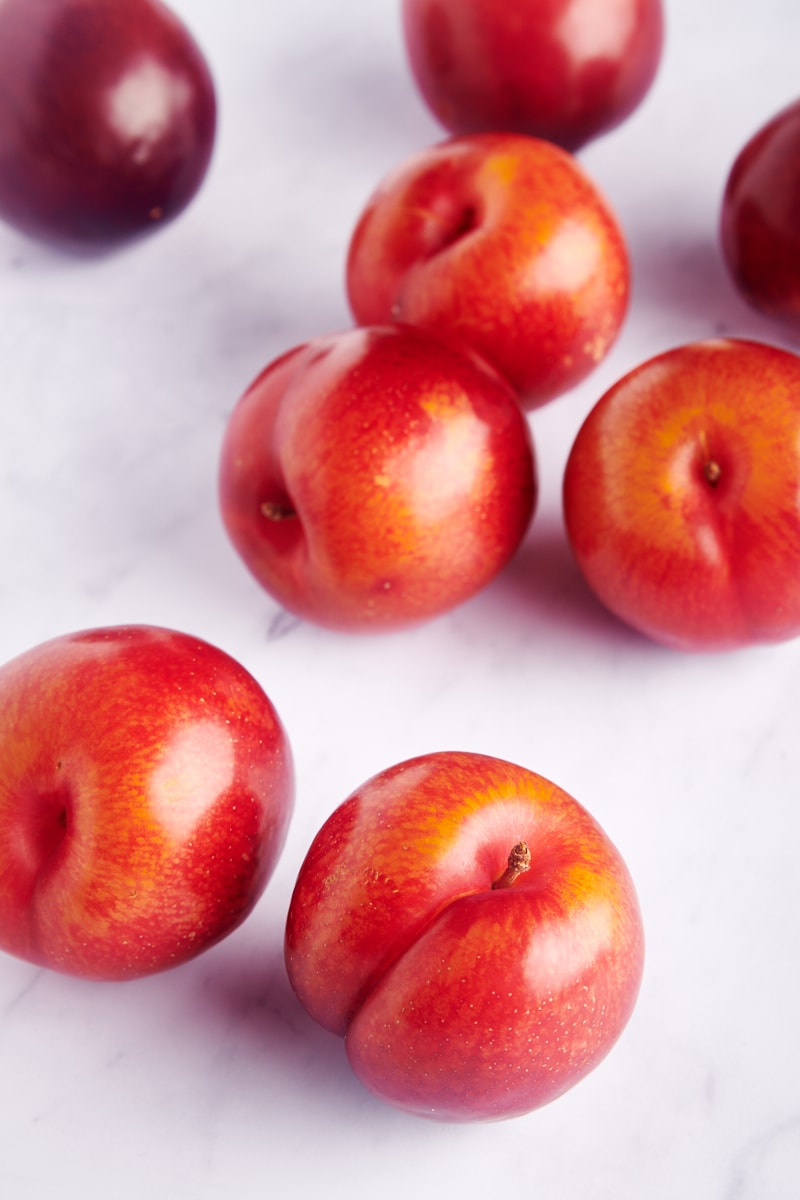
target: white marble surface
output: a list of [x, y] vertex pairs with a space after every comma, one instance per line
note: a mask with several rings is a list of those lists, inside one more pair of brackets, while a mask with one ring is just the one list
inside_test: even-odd
[[[781, 339], [734, 295], [717, 253], [716, 218], [724, 176], [742, 142], [797, 92], [798, 0], [666, 0], [670, 34], [659, 80], [637, 115], [581, 156], [616, 208], [628, 235], [636, 275], [632, 308], [620, 342], [592, 379], [532, 418], [543, 484], [540, 510], [518, 559], [482, 596], [415, 632], [363, 639], [329, 633], [288, 619], [250, 579], [226, 541], [215, 507], [216, 458], [226, 416], [242, 389], [270, 358], [304, 338], [349, 324], [341, 277], [345, 245], [361, 203], [388, 166], [441, 135], [418, 98], [405, 65], [395, 0], [173, 1], [206, 48], [217, 80], [222, 113], [214, 165], [203, 191], [182, 220], [141, 246], [98, 263], [72, 262], [0, 229], [0, 661], [64, 630], [131, 621], [168, 624], [206, 636], [242, 660], [266, 687], [289, 729], [298, 768], [297, 809], [284, 857], [262, 901], [245, 926], [212, 952], [171, 973], [126, 985], [83, 984], [4, 957], [0, 963], [0, 1195], [11, 1198], [246, 1200], [266, 1195], [364, 1198], [530, 1196], [560, 1200], [790, 1200], [800, 1189], [800, 870], [800, 643], [709, 658], [671, 654], [625, 631], [589, 598], [566, 553], [559, 517], [560, 475], [581, 417], [612, 380], [655, 351], [715, 332]], [[280, 939], [291, 886], [310, 839], [330, 810], [371, 773], [412, 754], [457, 746], [508, 757], [552, 777], [592, 809], [626, 856], [639, 888], [649, 943], [641, 1000], [626, 1034], [606, 1062], [575, 1090], [536, 1114], [496, 1125], [446, 1126], [403, 1115], [371, 1099], [350, 1074], [340, 1041], [314, 1027], [294, 1002], [283, 973]]]

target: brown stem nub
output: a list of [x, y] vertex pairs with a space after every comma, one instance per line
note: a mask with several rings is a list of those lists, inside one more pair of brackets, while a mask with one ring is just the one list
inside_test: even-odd
[[261, 505], [260, 512], [268, 519], [276, 522], [285, 520], [296, 516], [295, 509], [289, 504], [285, 504], [275, 501], [264, 501]]
[[721, 477], [722, 471], [718, 462], [713, 459], [707, 459], [704, 465], [704, 475], [706, 480], [712, 487], [716, 487]]
[[531, 867], [531, 855], [528, 845], [521, 841], [514, 846], [509, 854], [506, 868], [503, 872], [492, 884], [493, 890], [511, 886], [521, 874], [525, 873]]

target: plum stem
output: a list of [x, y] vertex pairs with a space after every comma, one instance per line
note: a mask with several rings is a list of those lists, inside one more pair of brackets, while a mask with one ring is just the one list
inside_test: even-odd
[[521, 841], [514, 846], [509, 854], [506, 868], [503, 872], [492, 884], [492, 890], [510, 887], [520, 875], [526, 872], [531, 867], [531, 854], [528, 846], [525, 842]]
[[712, 487], [716, 487], [721, 477], [722, 472], [719, 463], [713, 459], [707, 459], [704, 465], [704, 475], [706, 480]]
[[261, 513], [269, 520], [277, 522], [292, 518], [296, 516], [295, 511], [291, 505], [282, 503], [277, 501], [264, 501], [261, 505]]
[[709, 450], [707, 433], [705, 429], [701, 429], [699, 437], [700, 449], [702, 457], [703, 469], [703, 474], [706, 481], [711, 487], [716, 487], [721, 477], [722, 471], [720, 466], [716, 459], [712, 457]]

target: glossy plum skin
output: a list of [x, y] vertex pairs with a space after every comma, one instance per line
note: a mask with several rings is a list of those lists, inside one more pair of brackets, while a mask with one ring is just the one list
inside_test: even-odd
[[427, 619], [453, 607], [485, 586], [513, 555], [527, 529], [536, 501], [536, 472], [530, 432], [511, 389], [481, 362], [413, 328], [389, 326], [342, 331], [295, 347], [266, 368], [241, 399], [229, 419], [222, 448], [219, 486], [222, 517], [233, 544], [256, 579], [291, 613], [332, 628], [354, 631], [388, 630]]
[[346, 264], [347, 293], [355, 320], [366, 325], [397, 319], [461, 341], [488, 361], [512, 384], [526, 410], [538, 407], [578, 384], [604, 358], [617, 336], [627, 311], [630, 277], [627, 249], [619, 224], [604, 197], [571, 155], [550, 143], [513, 134], [484, 134], [450, 139], [415, 154], [388, 175], [369, 199], [351, 235]]
[[0, 217], [26, 235], [87, 252], [106, 249], [160, 227], [177, 216], [196, 194], [208, 170], [217, 126], [215, 88], [205, 59], [186, 27], [158, 0], [0, 0]]
[[800, 358], [782, 349], [744, 340], [722, 339], [680, 346], [637, 367], [609, 390], [589, 414], [571, 448], [564, 477], [564, 510], [567, 533], [579, 567], [598, 598], [623, 621], [661, 643], [684, 650], [723, 650], [752, 643], [784, 640], [800, 635]]
[[[617, 1040], [633, 1012], [643, 970], [644, 932], [633, 882], [619, 853], [586, 810], [551, 781], [513, 764], [474, 753], [441, 752], [406, 761], [373, 777], [338, 807], [317, 834], [300, 869], [286, 921], [285, 954], [289, 978], [302, 1005], [319, 1024], [344, 1037], [348, 1059], [359, 1078], [378, 1098], [419, 1115], [450, 1121], [493, 1120], [521, 1115], [556, 1098], [595, 1068]], [[515, 878], [505, 876], [510, 854], [522, 842], [528, 847], [531, 865]]]
[[721, 207], [720, 233], [723, 255], [738, 290], [752, 306], [800, 330], [800, 100], [780, 112], [752, 137], [737, 155], [726, 182]]
[[176, 966], [221, 940], [244, 920], [262, 893], [282, 849], [293, 804], [293, 767], [288, 740], [274, 708], [255, 679], [223, 651], [184, 633], [149, 626], [122, 626], [90, 630], [56, 638], [19, 655], [0, 669], [0, 949], [36, 964], [88, 979], [126, 980]]
[[450, 0], [402, 0], [403, 27], [410, 66], [425, 102], [444, 127], [454, 133], [505, 130], [545, 138], [573, 151], [620, 124], [638, 107], [653, 84], [662, 55], [664, 32], [662, 0]]

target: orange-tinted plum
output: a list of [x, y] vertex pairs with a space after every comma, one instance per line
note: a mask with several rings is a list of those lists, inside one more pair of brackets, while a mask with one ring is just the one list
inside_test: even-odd
[[387, 630], [434, 617], [468, 598], [492, 580], [515, 552], [528, 527], [536, 499], [536, 475], [530, 431], [509, 386], [480, 361], [414, 328], [388, 326], [323, 335], [287, 352], [264, 370], [242, 397], [230, 417], [221, 453], [220, 502], [225, 526], [236, 549], [256, 579], [288, 610], [319, 624], [346, 630]]
[[525, 409], [543, 404], [577, 384], [603, 359], [617, 336], [628, 308], [629, 266], [625, 239], [607, 202], [571, 154], [546, 141], [510, 134], [485, 134], [451, 139], [419, 152], [389, 174], [368, 200], [351, 237], [346, 266], [347, 293], [355, 319], [365, 325], [398, 319], [450, 338], [458, 338], [494, 366], [515, 388]]
[[553, 783], [511, 763], [473, 753], [445, 752], [408, 760], [373, 777], [338, 807], [316, 836], [301, 867], [288, 912], [285, 952], [289, 978], [301, 1003], [319, 1024], [345, 1038], [347, 1055], [358, 1077], [377, 1097], [412, 1112], [444, 1121], [490, 1120], [521, 1115], [556, 1098], [596, 1067], [616, 1042], [632, 1013], [642, 975], [644, 942], [640, 912], [630, 875], [618, 851], [585, 808]]
[[601, 398], [580, 429], [568, 459], [564, 481], [564, 508], [567, 531], [577, 562], [594, 593], [621, 619], [658, 641], [687, 650], [720, 650], [755, 642], [784, 640], [800, 634], [800, 358], [784, 350], [745, 340], [719, 339], [677, 347], [635, 368]]
[[19, 655], [0, 669], [0, 948], [31, 962], [85, 978], [125, 980], [175, 966], [207, 949], [241, 923], [262, 893], [283, 845], [293, 802], [293, 772], [289, 744], [274, 707], [254, 678], [226, 653], [188, 634], [147, 626], [99, 628], [56, 638]]

